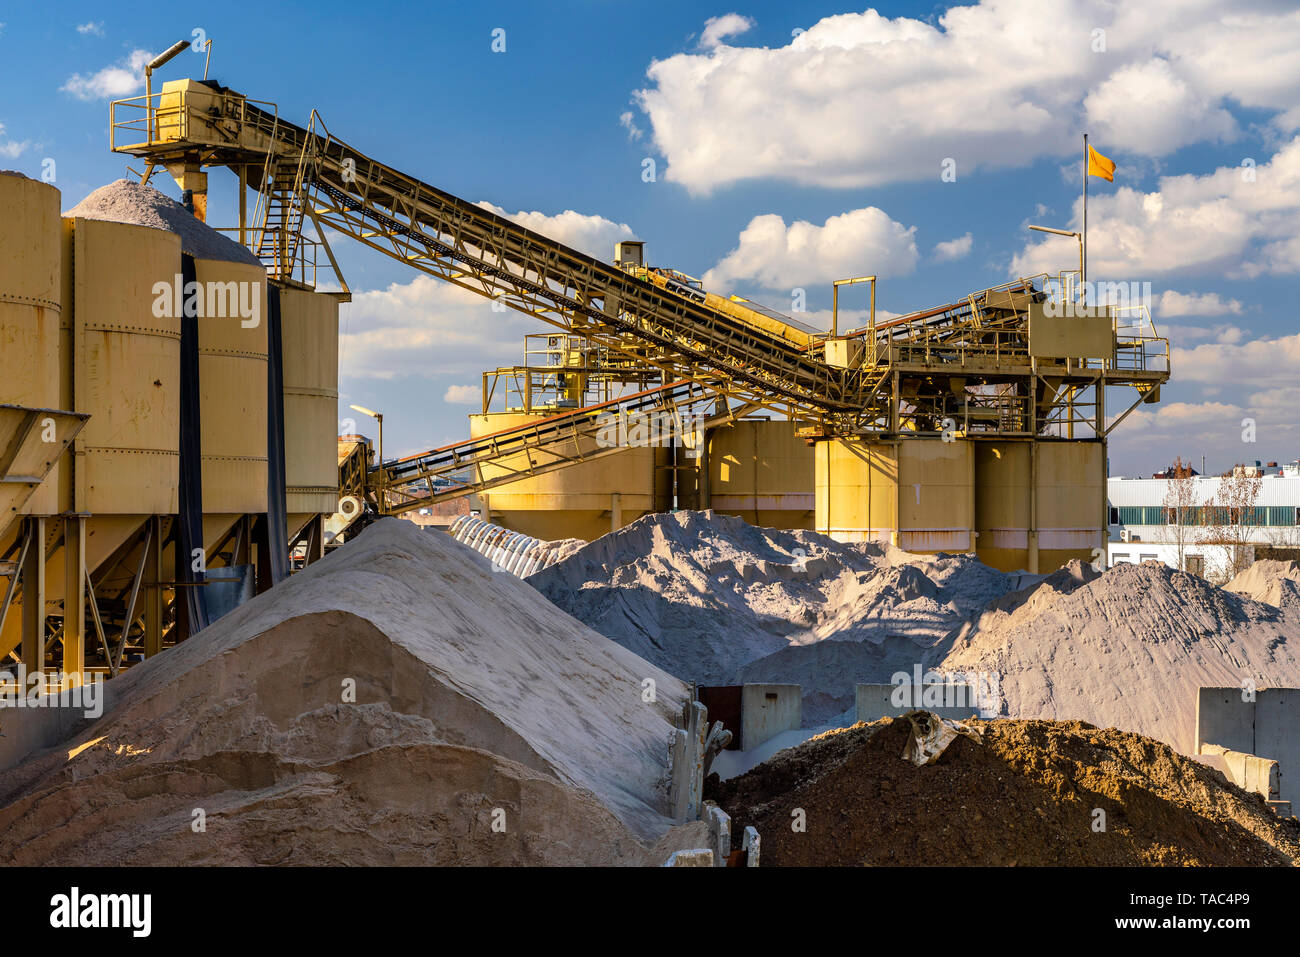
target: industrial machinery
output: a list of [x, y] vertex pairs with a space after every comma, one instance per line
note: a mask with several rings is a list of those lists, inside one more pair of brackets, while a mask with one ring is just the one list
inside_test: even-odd
[[[274, 277], [292, 279], [313, 270], [317, 243], [347, 289], [326, 236], [335, 231], [421, 270], [542, 320], [584, 345], [564, 360], [564, 401], [533, 415], [531, 383], [523, 388], [526, 415], [460, 443], [366, 469], [363, 487], [344, 487], [382, 514], [399, 513], [445, 497], [486, 490], [627, 451], [598, 442], [597, 433], [610, 414], [684, 414], [706, 408], [705, 428], [760, 412], [784, 419], [815, 449], [815, 527], [842, 539], [884, 540], [915, 551], [973, 550], [995, 565], [1036, 569], [1072, 557], [1092, 558], [1105, 536], [1105, 442], [1110, 431], [1141, 402], [1155, 402], [1169, 374], [1168, 347], [1143, 309], [1129, 317], [1108, 306], [1081, 306], [1073, 292], [1078, 274], [1029, 277], [977, 291], [961, 301], [877, 323], [874, 276], [837, 282], [835, 317], [829, 336], [747, 301], [713, 295], [684, 273], [647, 266], [641, 243], [621, 243], [611, 266], [388, 166], [333, 135], [315, 111], [305, 128], [285, 121], [272, 106], [213, 83], [185, 80], [166, 83], [161, 92], [112, 104], [112, 148], [166, 168], [189, 190], [205, 190], [207, 166], [226, 166], [260, 194], [252, 222], [239, 227]], [[872, 304], [864, 328], [839, 332], [839, 290], [869, 283]], [[591, 402], [590, 386], [605, 375], [587, 362], [595, 354], [605, 369], [641, 377], [636, 391]], [[1137, 393], [1118, 415], [1108, 419], [1107, 390], [1121, 386]]]

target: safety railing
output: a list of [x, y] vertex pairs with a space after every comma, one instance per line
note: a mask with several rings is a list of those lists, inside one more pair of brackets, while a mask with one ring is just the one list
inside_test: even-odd
[[[242, 230], [238, 227], [216, 227], [218, 232], [229, 235], [256, 255], [267, 269], [269, 278], [281, 282], [286, 282], [314, 290], [317, 283], [317, 252], [322, 243], [299, 234], [295, 238], [296, 247], [288, 246], [293, 251], [286, 257], [279, 252], [285, 247], [278, 243], [259, 243], [260, 238], [272, 232], [249, 226]], [[274, 253], [259, 253], [259, 247], [267, 247], [274, 248]]]
[[[189, 91], [163, 91], [111, 101], [110, 106], [110, 149], [116, 151], [174, 142], [189, 142], [193, 133], [190, 121], [191, 107], [187, 105]], [[270, 101], [252, 100], [241, 96], [224, 94], [214, 89], [200, 93], [205, 100], [221, 100], [221, 114], [237, 119], [241, 128], [253, 118], [269, 113], [278, 119], [278, 106]]]
[[1159, 336], [1147, 306], [1143, 304], [1114, 307], [1116, 346], [1114, 365], [1115, 370], [1146, 372], [1170, 372], [1169, 342], [1167, 338]]

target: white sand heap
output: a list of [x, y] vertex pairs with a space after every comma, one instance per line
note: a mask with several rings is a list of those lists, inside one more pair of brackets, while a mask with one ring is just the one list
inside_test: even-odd
[[1157, 738], [1188, 754], [1193, 747], [1197, 689], [1202, 686], [1239, 686], [1248, 678], [1259, 686], [1300, 684], [1300, 646], [1288, 641], [1300, 625], [1300, 614], [1290, 614], [1211, 585], [1203, 579], [1155, 562], [1116, 565], [1099, 578], [1064, 589], [1040, 590], [1011, 610], [993, 608], [960, 633], [939, 665], [942, 670], [983, 671], [999, 675], [1004, 714], [1010, 717], [1080, 719], [1102, 727], [1112, 726]]
[[1251, 565], [1224, 586], [1228, 590], [1241, 594], [1266, 604], [1280, 607], [1300, 604], [1300, 563], [1293, 561], [1261, 560]]
[[65, 212], [63, 216], [135, 224], [171, 231], [180, 235], [182, 251], [196, 258], [262, 265], [257, 257], [248, 249], [199, 220], [179, 203], [152, 187], [125, 179], [120, 179], [93, 191], [74, 207]]
[[[923, 653], [991, 600], [1042, 576], [1006, 575], [967, 555], [944, 555], [922, 562], [902, 551], [873, 544], [843, 544], [819, 533], [756, 528], [739, 519], [710, 511], [650, 515], [594, 542], [527, 581], [576, 618], [682, 679], [714, 684], [783, 679], [804, 685], [805, 723], [817, 723], [850, 707], [856, 681], [886, 681], [895, 670], [910, 670]], [[825, 639], [835, 639], [835, 646], [820, 647]]]
[[1239, 576], [1233, 587], [1278, 599], [1264, 604], [1156, 563], [1117, 566], [1104, 573], [1078, 561], [1049, 575], [1003, 574], [966, 555], [918, 556], [870, 545], [845, 545], [813, 533], [753, 528], [741, 520], [702, 511], [648, 516], [594, 543], [529, 580], [562, 608], [671, 673], [703, 683], [792, 682], [804, 686], [804, 726], [818, 725], [852, 705], [854, 683], [887, 681], [899, 671], [982, 672], [997, 680], [1002, 715], [1021, 718], [1078, 719], [1148, 735], [1186, 752], [1193, 746], [1196, 693], [1201, 685], [1300, 685], [1300, 647], [1287, 640], [1300, 629], [1300, 573], [1292, 563], [1261, 563], [1256, 573]]
[[[664, 836], [670, 719], [683, 706], [682, 683], [562, 613], [517, 577], [493, 572], [485, 559], [441, 533], [424, 532], [407, 522], [384, 519], [345, 546], [176, 647], [108, 682], [105, 715], [82, 734], [0, 775], [0, 859], [31, 863], [646, 863], [644, 845]], [[205, 810], [206, 832], [191, 830], [194, 808]], [[656, 681], [656, 702], [643, 701], [643, 680]]]

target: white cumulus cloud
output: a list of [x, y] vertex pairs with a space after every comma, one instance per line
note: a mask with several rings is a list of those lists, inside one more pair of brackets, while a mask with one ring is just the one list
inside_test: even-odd
[[1288, 135], [1300, 126], [1300, 9], [1270, 0], [1146, 0], [1138, 4], [1103, 0], [983, 0], [947, 9], [933, 23], [907, 17], [888, 18], [873, 10], [827, 16], [780, 47], [739, 46], [724, 41], [750, 22], [734, 13], [708, 21], [698, 51], [682, 52], [649, 64], [646, 85], [633, 96], [649, 121], [654, 144], [667, 160], [666, 178], [700, 194], [743, 180], [773, 178], [830, 187], [857, 187], [939, 177], [944, 159], [955, 159], [960, 177], [988, 167], [1022, 167], [1040, 158], [1077, 155], [1079, 130], [1091, 120], [1101, 150], [1157, 156], [1185, 144], [1233, 137], [1237, 131], [1228, 104], [1260, 109], [1274, 129]]
[[520, 361], [525, 333], [544, 331], [546, 326], [511, 309], [495, 312], [489, 299], [430, 276], [420, 275], [407, 283], [394, 283], [383, 289], [354, 293], [353, 302], [341, 306], [340, 369], [347, 376], [392, 379], [410, 375], [430, 377], [439, 375], [476, 376], [487, 369]]
[[103, 68], [89, 75], [75, 73], [70, 76], [60, 89], [81, 100], [89, 101], [108, 98], [123, 98], [133, 94], [143, 87], [143, 67], [153, 57], [147, 50], [135, 49], [121, 62]]
[[1241, 302], [1235, 299], [1222, 299], [1218, 293], [1184, 293], [1172, 290], [1165, 290], [1156, 301], [1156, 314], [1166, 317], [1182, 317], [1186, 316], [1209, 317], [1230, 314], [1240, 315], [1243, 309]]
[[444, 394], [443, 399], [445, 403], [456, 404], [481, 405], [482, 391], [480, 386], [466, 385], [450, 385]]
[[915, 241], [915, 227], [905, 227], [877, 207], [867, 207], [828, 218], [821, 226], [802, 220], [787, 224], [778, 214], [755, 216], [740, 234], [737, 247], [701, 277], [706, 289], [729, 290], [738, 282], [747, 281], [765, 289], [782, 290], [827, 283], [837, 279], [870, 274], [887, 277], [904, 275], [914, 270], [919, 257]]
[[[1254, 158], [1205, 174], [1162, 177], [1152, 193], [1123, 187], [1089, 197], [1088, 257], [1090, 279], [1135, 281], [1162, 274], [1219, 272], [1231, 278], [1253, 278], [1262, 274], [1288, 274], [1300, 271], [1300, 136], [1282, 145], [1268, 161], [1256, 164]], [[1078, 262], [1074, 240], [1057, 238], [1031, 241], [1013, 258], [1012, 275], [1032, 275]], [[1082, 205], [1075, 201], [1071, 228], [1080, 228]]]
[[30, 145], [30, 141], [26, 140], [20, 141], [9, 140], [6, 136], [6, 128], [4, 124], [0, 123], [0, 156], [10, 159], [15, 159], [24, 152]]
[[643, 132], [635, 121], [633, 112], [626, 111], [620, 115], [619, 122], [622, 127], [627, 130], [629, 139], [632, 140], [638, 140], [642, 138]]
[[966, 257], [971, 252], [973, 241], [972, 234], [968, 232], [963, 236], [948, 241], [937, 243], [934, 252], [935, 259], [939, 261], [954, 261]]
[[700, 45], [708, 50], [720, 46], [725, 39], [741, 35], [751, 29], [754, 22], [749, 18], [736, 13], [729, 13], [722, 16], [710, 18], [706, 22], [701, 35]]
[[617, 223], [598, 215], [581, 214], [570, 209], [555, 215], [534, 211], [520, 211], [513, 214], [487, 201], [482, 201], [478, 205], [494, 213], [590, 256], [606, 261], [612, 260], [615, 242], [635, 237], [631, 227], [624, 223]]
[[77, 25], [76, 29], [78, 33], [84, 36], [89, 35], [103, 37], [105, 34], [102, 22], [96, 22], [92, 21], [84, 24]]
[[1161, 156], [1187, 144], [1207, 140], [1230, 140], [1237, 132], [1236, 122], [1228, 111], [1211, 103], [1207, 95], [1196, 92], [1175, 72], [1169, 61], [1157, 57], [1146, 62], [1127, 65], [1117, 70], [1085, 98], [1084, 106], [1089, 128], [1097, 142], [1114, 144], [1130, 152], [1151, 156]]

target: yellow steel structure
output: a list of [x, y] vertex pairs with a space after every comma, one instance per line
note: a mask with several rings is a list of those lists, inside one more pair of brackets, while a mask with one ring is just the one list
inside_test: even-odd
[[[159, 95], [116, 102], [112, 112], [113, 147], [188, 178], [203, 166], [225, 165], [261, 192], [250, 241], [278, 279], [302, 275], [310, 243], [302, 232], [309, 221], [332, 264], [325, 230], [334, 230], [417, 268], [582, 337], [626, 366], [658, 371], [664, 384], [632, 400], [682, 410], [701, 399], [682, 391], [689, 386], [718, 399], [712, 425], [764, 409], [790, 419], [798, 436], [815, 443], [816, 528], [850, 539], [886, 539], [915, 550], [1004, 550], [1006, 562], [1023, 551], [1027, 565], [1078, 553], [1106, 527], [1102, 495], [1106, 436], [1138, 403], [1156, 401], [1169, 374], [1168, 347], [1145, 314], [1126, 318], [1112, 308], [1074, 311], [1073, 277], [1034, 276], [977, 291], [961, 300], [879, 323], [874, 314], [862, 330], [822, 336], [760, 306], [710, 294], [684, 273], [646, 266], [641, 243], [621, 243], [615, 266], [598, 261], [374, 160], [331, 134], [315, 112], [306, 128], [286, 122], [272, 106], [215, 85], [188, 80], [167, 84]], [[379, 512], [398, 512], [432, 501], [591, 460], [581, 441], [596, 428], [597, 408], [565, 411], [374, 469], [366, 492]], [[1029, 442], [1031, 477], [990, 465], [981, 443]], [[1031, 489], [1030, 517], [978, 501], [981, 475], [996, 479], [990, 490]], [[1137, 398], [1116, 417], [1107, 419], [1107, 388], [1134, 388]], [[1078, 468], [1066, 497], [1050, 495], [1042, 476], [1065, 477], [1065, 467]], [[577, 369], [566, 402], [585, 392], [587, 371]], [[516, 465], [496, 475], [490, 464], [511, 458]], [[1074, 439], [1075, 452], [1042, 451]]]

